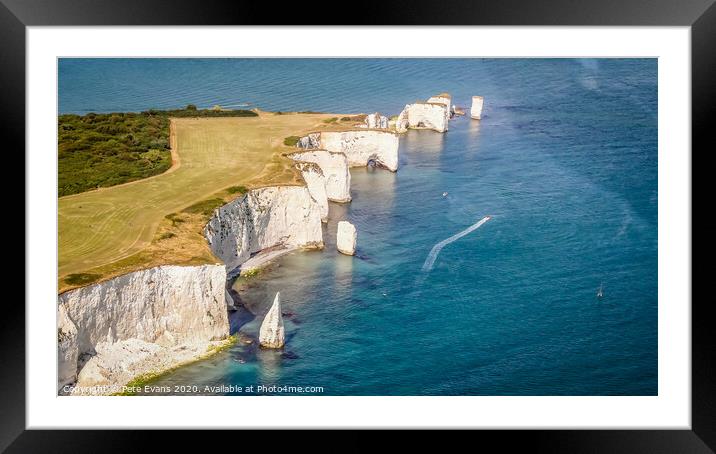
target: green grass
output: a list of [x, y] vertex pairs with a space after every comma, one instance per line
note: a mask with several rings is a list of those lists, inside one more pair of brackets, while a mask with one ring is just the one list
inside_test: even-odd
[[296, 145], [300, 139], [300, 137], [298, 136], [288, 136], [290, 137], [286, 137], [283, 142], [285, 146], [296, 146]]
[[175, 227], [179, 224], [185, 222], [184, 218], [179, 217], [177, 213], [171, 213], [167, 215], [166, 214], [165, 218], [172, 222], [172, 226]]
[[151, 110], [140, 113], [120, 113], [98, 114], [92, 113], [82, 116], [72, 114], [60, 115], [58, 119], [58, 197], [71, 195], [102, 187], [109, 187], [163, 173], [171, 167], [172, 162], [170, 148], [170, 117], [250, 117], [257, 116], [256, 112], [244, 110], [198, 110], [190, 105], [185, 109], [161, 111]]
[[236, 193], [243, 194], [249, 191], [247, 187], [242, 185], [237, 185], [239, 186], [233, 186], [229, 187], [226, 191], [230, 194], [238, 194]]
[[345, 116], [340, 118], [341, 123], [342, 122], [362, 122], [366, 119], [367, 115], [363, 114], [358, 114], [360, 115]]
[[334, 123], [338, 121], [338, 117], [333, 117], [323, 120], [323, 122], [329, 124]]
[[98, 280], [101, 276], [97, 274], [87, 273], [76, 273], [74, 274], [70, 274], [64, 279], [67, 284], [72, 285], [85, 285], [89, 284]]
[[196, 214], [211, 215], [215, 209], [221, 206], [226, 203], [222, 198], [213, 198], [204, 200], [191, 205], [183, 210], [181, 211], [188, 213]]

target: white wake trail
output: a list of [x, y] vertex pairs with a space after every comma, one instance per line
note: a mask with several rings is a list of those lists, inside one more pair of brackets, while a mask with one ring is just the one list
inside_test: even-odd
[[422, 271], [429, 271], [431, 270], [438, 255], [445, 246], [459, 239], [475, 230], [492, 218], [490, 216], [486, 216], [466, 229], [436, 244], [431, 250], [422, 267]]

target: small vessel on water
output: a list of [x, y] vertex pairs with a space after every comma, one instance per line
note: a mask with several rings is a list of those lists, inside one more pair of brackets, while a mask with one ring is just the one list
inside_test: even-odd
[[603, 296], [603, 283], [600, 283], [600, 286], [597, 292], [597, 296], [598, 298], [602, 298]]
[[443, 192], [442, 196], [445, 197], [448, 195], [448, 192]]

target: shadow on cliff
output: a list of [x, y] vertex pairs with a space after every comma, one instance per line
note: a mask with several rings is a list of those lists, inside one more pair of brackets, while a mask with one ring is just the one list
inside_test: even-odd
[[232, 335], [238, 332], [242, 326], [254, 320], [257, 316], [247, 309], [241, 297], [234, 289], [231, 288], [227, 291], [234, 301], [234, 305], [238, 310], [228, 312], [230, 330], [230, 334]]

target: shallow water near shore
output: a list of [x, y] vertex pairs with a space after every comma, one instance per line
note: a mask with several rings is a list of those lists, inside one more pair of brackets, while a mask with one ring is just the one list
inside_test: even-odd
[[[247, 102], [267, 110], [311, 110], [397, 114], [406, 103], [448, 90], [456, 105], [469, 107], [470, 95], [485, 95], [484, 119], [457, 117], [446, 134], [411, 130], [401, 138], [399, 171], [395, 174], [381, 169], [352, 169], [351, 204], [331, 204], [323, 252], [291, 252], [257, 277], [239, 280], [235, 285], [244, 307], [231, 315], [232, 328], [255, 342], [242, 342], [215, 356], [179, 369], [153, 382], [152, 386], [197, 385], [194, 394], [214, 394], [203, 387], [221, 385], [322, 387], [323, 395], [656, 395], [657, 387], [657, 60], [476, 59], [398, 60], [167, 60], [153, 66], [148, 61], [102, 60], [89, 66], [75, 60], [60, 63], [60, 112], [114, 111], [177, 107], [193, 102], [201, 107]], [[261, 321], [277, 290], [281, 292], [288, 341], [283, 351], [258, 350], [255, 341]], [[336, 223], [347, 218], [358, 228], [357, 257], [342, 256], [335, 249]], [[434, 245], [489, 215], [490, 221], [442, 249], [429, 272], [421, 269]], [[595, 297], [602, 282], [604, 298]]]

